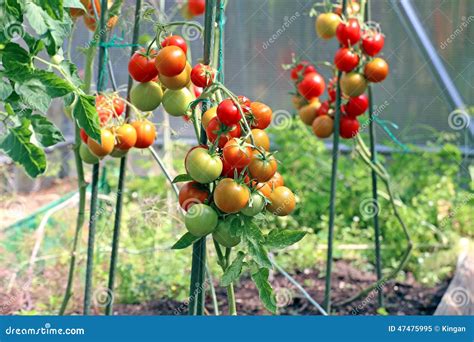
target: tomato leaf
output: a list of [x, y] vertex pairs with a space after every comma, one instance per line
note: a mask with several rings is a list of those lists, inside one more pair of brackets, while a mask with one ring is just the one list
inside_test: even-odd
[[73, 111], [73, 115], [77, 122], [79, 127], [84, 129], [88, 136], [97, 141], [100, 141], [100, 129], [98, 115], [95, 106], [95, 97], [93, 96], [79, 94]]
[[60, 47], [61, 47], [64, 41], [70, 34], [72, 25], [72, 21], [69, 16], [64, 16], [61, 21], [57, 21], [50, 18], [47, 20], [49, 28], [48, 32], [46, 36], [43, 40], [45, 42], [47, 51], [50, 56], [55, 55]]
[[242, 251], [239, 251], [237, 255], [231, 264], [225, 271], [222, 277], [220, 282], [221, 286], [225, 287], [229, 285], [238, 279], [242, 271], [245, 255]]
[[258, 290], [260, 298], [266, 309], [275, 314], [277, 310], [276, 303], [276, 299], [272, 288], [268, 280], [269, 274], [269, 270], [266, 268], [261, 268], [256, 272], [250, 275], [255, 284]]
[[306, 234], [306, 232], [294, 230], [281, 230], [275, 229], [270, 232], [266, 238], [265, 245], [269, 248], [280, 249], [285, 248], [301, 240]]
[[67, 75], [69, 80], [77, 87], [82, 86], [83, 83], [78, 73], [77, 66], [74, 64], [69, 60], [63, 60], [60, 64], [60, 66], [65, 74]]
[[22, 99], [28, 106], [37, 110], [43, 113], [46, 113], [52, 100], [52, 99], [47, 92], [45, 87], [40, 80], [34, 78], [29, 80], [22, 83], [15, 83], [15, 91], [20, 95]]
[[194, 180], [187, 174], [179, 174], [181, 175], [177, 175], [173, 180], [172, 183], [186, 182]]
[[50, 17], [56, 19], [54, 20], [59, 20], [63, 19], [63, 0], [40, 0], [41, 5], [46, 11]]
[[25, 8], [24, 14], [30, 25], [37, 34], [41, 36], [47, 33], [49, 28], [47, 21], [49, 17], [48, 13], [39, 6], [32, 2], [27, 2]]
[[13, 89], [11, 85], [8, 81], [5, 81], [0, 79], [0, 100], [4, 101], [12, 94], [13, 90]]
[[188, 232], [187, 232], [170, 248], [173, 249], [184, 249], [192, 245], [195, 241], [199, 239], [199, 237], [196, 237]]
[[81, 9], [85, 11], [86, 11], [85, 7], [83, 5], [80, 0], [64, 0], [64, 2], [63, 7], [68, 8], [76, 8]]
[[45, 172], [46, 168], [46, 157], [44, 151], [29, 141], [31, 140], [32, 133], [29, 129], [30, 121], [24, 118], [20, 127], [12, 128], [8, 129], [8, 134], [1, 138], [0, 139], [0, 147], [11, 159], [20, 164], [25, 168], [25, 170], [30, 177], [35, 177]]
[[45, 117], [37, 114], [31, 116], [30, 121], [31, 119], [31, 124], [35, 133], [35, 137], [44, 147], [48, 147], [56, 144], [60, 142], [64, 141], [64, 137], [58, 128], [51, 122]]
[[18, 44], [14, 43], [8, 43], [5, 47], [2, 52], [2, 62], [3, 66], [8, 73], [12, 73], [16, 70], [20, 70], [24, 71], [30, 69], [31, 69], [30, 62], [30, 57], [27, 51], [19, 46]]
[[252, 257], [252, 258], [259, 266], [263, 267], [272, 268], [272, 264], [267, 254], [269, 254], [261, 243], [251, 239], [247, 239], [247, 248], [249, 253]]

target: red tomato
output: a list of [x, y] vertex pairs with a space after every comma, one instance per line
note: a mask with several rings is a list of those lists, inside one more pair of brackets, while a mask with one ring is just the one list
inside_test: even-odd
[[292, 69], [291, 70], [291, 79], [296, 80], [294, 81], [298, 80], [299, 76], [304, 76], [309, 73], [316, 72], [317, 72], [314, 66], [312, 65], [307, 61], [302, 61]]
[[340, 48], [336, 53], [334, 59], [334, 63], [337, 68], [341, 71], [345, 72], [349, 72], [356, 68], [359, 63], [359, 56], [353, 50], [346, 48]]
[[226, 143], [223, 149], [223, 159], [233, 168], [243, 168], [249, 165], [252, 155], [252, 149], [247, 145], [240, 142], [237, 139], [233, 138]]
[[125, 109], [125, 103], [123, 99], [117, 96], [115, 96], [112, 101], [113, 101], [113, 105], [115, 113], [118, 116], [122, 115]]
[[241, 115], [236, 104], [230, 99], [225, 99], [218, 105], [217, 110], [217, 117], [219, 118], [220, 122], [227, 126], [232, 126], [238, 124], [241, 118]]
[[342, 45], [346, 47], [349, 46], [353, 46], [360, 40], [361, 36], [361, 31], [359, 22], [356, 18], [351, 18], [346, 23], [342, 22], [337, 26], [336, 34], [337, 38]]
[[220, 137], [218, 143], [218, 147], [223, 148], [224, 146], [230, 139], [240, 137], [241, 131], [240, 125], [226, 126], [221, 123], [217, 117], [213, 117], [210, 121], [206, 129], [206, 133], [208, 138], [211, 142], [215, 142], [215, 141], [220, 134]]
[[320, 106], [316, 111], [316, 115], [319, 116], [327, 115], [329, 110], [329, 102], [327, 101], [323, 101]]
[[343, 116], [340, 120], [340, 135], [342, 138], [349, 139], [354, 137], [358, 134], [359, 128], [359, 122], [354, 118], [347, 116]]
[[372, 60], [365, 65], [364, 70], [364, 75], [367, 80], [371, 82], [380, 82], [384, 80], [387, 76], [389, 72], [389, 68], [388, 64], [384, 59], [377, 57]]
[[383, 34], [371, 31], [367, 32], [369, 33], [365, 33], [362, 39], [362, 49], [365, 54], [372, 57], [376, 55], [383, 49], [384, 45], [384, 38]]
[[244, 113], [246, 114], [250, 112], [251, 101], [245, 96], [239, 95], [238, 98], [238, 100], [243, 112]]
[[191, 80], [193, 84], [199, 87], [204, 88], [209, 87], [213, 82], [215, 76], [215, 72], [210, 66], [199, 63], [199, 64], [195, 65], [192, 70], [191, 73]]
[[161, 42], [161, 46], [163, 47], [170, 46], [176, 46], [182, 49], [185, 54], [187, 53], [187, 44], [185, 40], [181, 36], [177, 35], [171, 35], [167, 37]]
[[202, 94], [203, 90], [203, 89], [204, 88], [198, 87], [193, 84], [193, 91], [196, 98], [200, 96]]
[[368, 99], [367, 95], [363, 94], [362, 95], [355, 97], [351, 97], [347, 103], [344, 107], [345, 113], [351, 117], [355, 117], [362, 114], [367, 110], [368, 106]]
[[324, 91], [325, 87], [325, 82], [323, 77], [319, 74], [314, 72], [306, 75], [301, 82], [297, 86], [299, 93], [308, 100], [309, 100], [315, 97], [319, 97]]
[[201, 15], [204, 14], [205, 10], [205, 0], [188, 0], [188, 9], [191, 14], [195, 16]]
[[238, 168], [234, 167], [230, 164], [222, 157], [221, 159], [223, 164], [223, 168], [222, 171], [221, 176], [226, 177], [234, 178], [235, 174], [240, 175], [243, 169], [244, 168]]
[[252, 102], [250, 106], [251, 110], [251, 119], [250, 117], [251, 124], [251, 128], [265, 129], [269, 126], [272, 120], [272, 109], [265, 104], [258, 102]]
[[210, 194], [207, 187], [195, 181], [191, 181], [184, 184], [184, 186], [180, 189], [179, 194], [179, 203], [182, 208], [186, 211], [193, 205], [206, 202]]
[[134, 80], [142, 83], [151, 81], [153, 79], [158, 76], [158, 71], [155, 66], [155, 61], [156, 53], [153, 49], [148, 57], [145, 54], [147, 50], [143, 49], [138, 52], [135, 52], [131, 58], [128, 65], [128, 71], [130, 75]]
[[83, 128], [81, 128], [80, 131], [80, 136], [82, 140], [85, 144], [87, 144], [88, 136]]

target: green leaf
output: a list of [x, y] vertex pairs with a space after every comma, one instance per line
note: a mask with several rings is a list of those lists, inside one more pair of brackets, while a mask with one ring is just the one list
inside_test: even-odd
[[43, 113], [46, 113], [52, 100], [51, 96], [48, 93], [45, 86], [40, 80], [33, 78], [22, 83], [15, 83], [15, 90], [21, 97], [23, 102], [27, 104], [28, 106], [37, 110]]
[[69, 79], [74, 85], [78, 87], [82, 86], [83, 83], [78, 73], [77, 67], [75, 64], [68, 60], [63, 60], [60, 64], [60, 66], [65, 74], [67, 75]]
[[95, 97], [93, 96], [79, 94], [77, 100], [75, 106], [74, 105], [73, 115], [77, 122], [79, 127], [84, 129], [88, 136], [97, 141], [100, 141], [100, 128], [98, 116], [95, 106]]
[[170, 248], [173, 249], [184, 249], [192, 245], [195, 241], [199, 239], [199, 237], [196, 237], [188, 232], [187, 232]]
[[239, 278], [240, 274], [241, 274], [243, 265], [244, 263], [243, 261], [245, 257], [245, 254], [241, 251], [239, 251], [237, 255], [231, 264], [225, 271], [222, 277], [221, 282], [221, 286], [225, 287], [229, 285]]
[[86, 9], [83, 5], [80, 0], [64, 0], [63, 7], [68, 8], [75, 8], [82, 9], [82, 10], [86, 11]]
[[33, 133], [29, 129], [30, 122], [26, 119], [24, 119], [21, 126], [16, 128], [10, 128], [7, 135], [0, 139], [0, 147], [10, 158], [24, 167], [27, 174], [33, 178], [45, 172], [46, 168], [46, 157], [44, 151], [29, 141]]
[[44, 43], [40, 40], [34, 39], [36, 38], [26, 32], [23, 37], [29, 48], [30, 55], [35, 56], [42, 50], [44, 49]]
[[276, 303], [276, 299], [272, 288], [268, 280], [269, 274], [269, 270], [266, 268], [261, 268], [256, 272], [251, 275], [251, 276], [258, 290], [260, 298], [266, 309], [275, 314], [277, 310]]
[[64, 5], [63, 4], [63, 0], [40, 0], [41, 5], [46, 11], [50, 17], [56, 20], [61, 20], [63, 17], [63, 9]]
[[65, 39], [69, 37], [71, 31], [72, 25], [72, 21], [69, 16], [64, 16], [61, 21], [57, 21], [51, 18], [50, 17], [47, 21], [49, 28], [49, 30], [44, 40], [48, 54], [51, 56], [55, 55], [62, 46]]
[[52, 146], [60, 142], [64, 141], [64, 137], [58, 128], [51, 122], [45, 117], [37, 114], [31, 116], [30, 121], [31, 119], [31, 124], [35, 133], [35, 138], [45, 147]]
[[48, 13], [39, 6], [32, 2], [27, 2], [25, 8], [25, 16], [28, 21], [30, 25], [37, 34], [41, 36], [47, 33], [49, 29], [48, 23], [47, 22], [49, 17]]
[[35, 70], [30, 76], [30, 78], [39, 79], [46, 88], [47, 93], [53, 98], [61, 97], [76, 90], [69, 82], [63, 79], [54, 73], [42, 70]]
[[4, 81], [3, 79], [0, 79], [0, 100], [4, 101], [12, 94], [13, 90], [12, 86], [11, 85], [8, 81]]
[[272, 264], [269, 258], [268, 257], [268, 253], [264, 247], [261, 243], [251, 239], [247, 239], [247, 245], [248, 251], [252, 258], [259, 266], [263, 267], [272, 268]]
[[181, 175], [177, 175], [173, 180], [172, 183], [186, 182], [194, 180], [187, 174], [179, 174]]
[[265, 244], [268, 248], [272, 249], [280, 249], [285, 248], [301, 240], [305, 236], [306, 232], [294, 230], [283, 230], [273, 229], [268, 235], [266, 239]]
[[2, 52], [2, 60], [3, 66], [8, 73], [13, 72], [16, 70], [25, 70], [31, 69], [30, 62], [30, 57], [27, 51], [19, 46], [18, 44], [14, 43], [8, 43], [5, 47]]

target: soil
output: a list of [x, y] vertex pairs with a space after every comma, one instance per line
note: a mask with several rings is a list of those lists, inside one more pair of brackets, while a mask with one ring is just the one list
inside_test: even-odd
[[[405, 282], [392, 281], [387, 282], [383, 288], [386, 314], [393, 315], [432, 315], [446, 290], [449, 284], [449, 280], [444, 281], [433, 288], [425, 287], [416, 282], [409, 273]], [[356, 294], [362, 289], [372, 284], [375, 279], [373, 274], [357, 270], [345, 261], [337, 261], [334, 265], [334, 270], [332, 282], [332, 303], [337, 303]], [[281, 274], [275, 274], [271, 281], [277, 296], [277, 304], [280, 315], [320, 315], [319, 311]], [[134, 305], [116, 304], [114, 308], [115, 314], [122, 315], [187, 315], [187, 304], [169, 299], [155, 301]], [[258, 292], [250, 279], [244, 277], [235, 290], [236, 294], [237, 310], [240, 315], [269, 315], [269, 312], [264, 309], [258, 298]], [[332, 314], [341, 315], [377, 315], [377, 291], [374, 290], [359, 300], [347, 305], [341, 306], [334, 305]], [[320, 305], [323, 301], [325, 284], [324, 279], [319, 272], [312, 270], [303, 271], [292, 275]], [[225, 289], [217, 287], [216, 291], [220, 311], [225, 314], [227, 313]], [[212, 298], [207, 298], [207, 314], [213, 314]]]

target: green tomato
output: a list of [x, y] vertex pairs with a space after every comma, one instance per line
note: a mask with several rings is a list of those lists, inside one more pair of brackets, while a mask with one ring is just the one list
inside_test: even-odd
[[221, 174], [223, 165], [221, 159], [217, 155], [211, 156], [206, 148], [200, 147], [196, 147], [189, 151], [185, 159], [185, 167], [187, 171], [191, 178], [200, 183], [206, 184], [211, 182], [217, 179]]
[[189, 105], [194, 99], [193, 94], [187, 88], [183, 88], [178, 90], [171, 90], [169, 89], [165, 91], [163, 98], [163, 106], [167, 113], [173, 116], [181, 116], [185, 115]]
[[221, 245], [225, 247], [229, 248], [233, 247], [237, 245], [241, 242], [241, 238], [238, 236], [233, 236], [230, 231], [230, 227], [229, 220], [220, 220], [217, 226], [212, 234], [214, 239]]
[[149, 81], [151, 82], [140, 83], [136, 84], [132, 89], [130, 95], [131, 103], [141, 111], [152, 111], [160, 105], [163, 98], [163, 92], [161, 86], [157, 82]]
[[82, 143], [81, 144], [79, 149], [79, 153], [81, 158], [84, 163], [89, 164], [96, 164], [99, 162], [99, 158], [92, 153], [86, 144]]
[[189, 233], [197, 237], [202, 237], [213, 232], [216, 227], [218, 220], [218, 216], [215, 210], [211, 207], [207, 205], [203, 204], [195, 204], [189, 208], [185, 216], [185, 225]]
[[128, 152], [128, 150], [122, 150], [115, 147], [113, 151], [110, 154], [111, 157], [116, 158], [121, 158], [127, 154]]
[[265, 201], [263, 197], [259, 193], [255, 192], [251, 195], [251, 200], [250, 198], [249, 202], [245, 208], [240, 211], [245, 215], [250, 217], [254, 216], [263, 211], [263, 210], [265, 206]]

